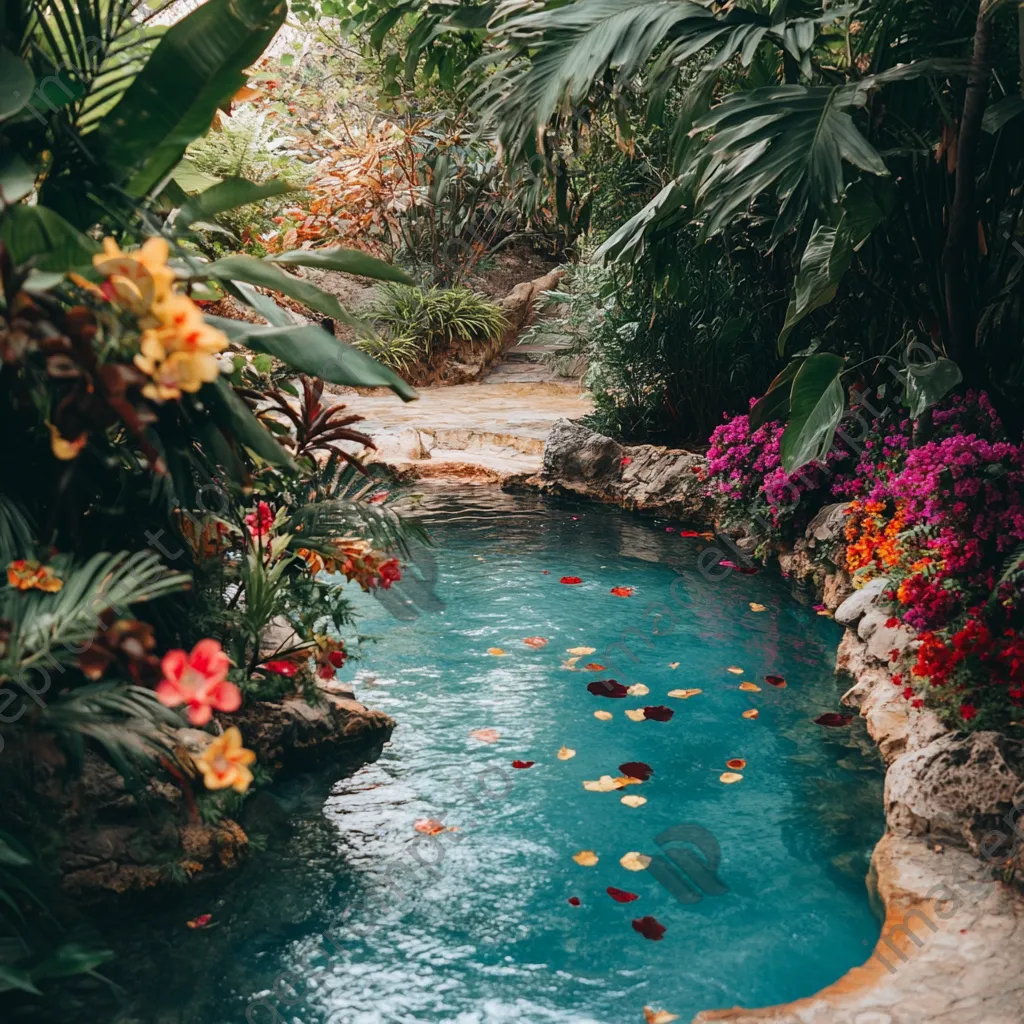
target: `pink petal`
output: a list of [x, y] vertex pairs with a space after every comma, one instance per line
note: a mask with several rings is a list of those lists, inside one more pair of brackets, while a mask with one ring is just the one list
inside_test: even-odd
[[210, 720], [212, 716], [211, 708], [208, 704], [194, 701], [189, 704], [188, 716], [189, 720], [193, 725], [201, 727], [207, 724]]
[[217, 710], [225, 712], [233, 712], [240, 708], [242, 701], [241, 690], [234, 684], [223, 680], [209, 689], [206, 696], [209, 704]]
[[164, 679], [155, 688], [154, 692], [160, 702], [167, 707], [176, 707], [184, 702], [184, 697], [179, 687], [172, 681]]
[[181, 649], [172, 649], [165, 654], [161, 662], [161, 667], [164, 678], [173, 683], [179, 682], [187, 667], [187, 656], [185, 651]]

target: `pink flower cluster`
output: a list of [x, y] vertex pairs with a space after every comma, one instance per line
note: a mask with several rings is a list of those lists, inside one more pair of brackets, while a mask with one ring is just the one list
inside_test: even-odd
[[926, 543], [951, 573], [972, 573], [982, 568], [989, 545], [1002, 554], [1024, 540], [1024, 448], [1007, 442], [992, 442], [973, 435], [955, 435], [923, 445], [909, 452], [902, 470], [891, 482], [892, 497], [905, 500], [907, 524], [928, 526], [934, 532]]

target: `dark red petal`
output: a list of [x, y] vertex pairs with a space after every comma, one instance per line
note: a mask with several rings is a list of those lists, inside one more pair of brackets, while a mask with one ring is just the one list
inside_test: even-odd
[[825, 727], [842, 727], [847, 725], [852, 721], [853, 715], [831, 712], [823, 714], [814, 720], [815, 723]]
[[579, 898], [575, 896], [568, 898], [568, 903], [573, 906], [577, 907], [581, 905], [581, 902]]
[[652, 916], [646, 916], [632, 921], [632, 928], [638, 932], [646, 938], [653, 941], [658, 941], [662, 939], [667, 929]]
[[607, 680], [597, 680], [588, 684], [587, 688], [589, 692], [595, 696], [613, 698], [625, 698], [628, 693], [627, 688], [614, 679]]
[[560, 579], [560, 583], [570, 585], [580, 584], [583, 582], [581, 578], [574, 576], [565, 576]]
[[638, 895], [630, 892], [613, 887], [608, 887], [606, 891], [611, 898], [617, 902], [622, 903], [629, 903], [639, 898]]
[[527, 769], [533, 766], [536, 763], [532, 761], [514, 760], [512, 763], [512, 767], [516, 769]]
[[764, 678], [768, 684], [777, 687], [781, 687], [785, 685], [786, 681], [784, 677], [777, 675], [766, 675]]
[[673, 717], [674, 713], [673, 709], [665, 706], [648, 706], [643, 709], [646, 719], [662, 722], [667, 722]]
[[610, 592], [613, 596], [622, 597], [631, 597], [634, 591], [634, 588], [630, 586], [616, 586], [611, 588]]
[[650, 765], [643, 762], [627, 762], [619, 766], [619, 770], [625, 776], [638, 779], [645, 781], [650, 778], [654, 772]]
[[700, 536], [700, 532], [695, 530], [688, 530], [690, 529], [682, 530], [682, 529], [678, 531], [681, 538], [695, 538]]

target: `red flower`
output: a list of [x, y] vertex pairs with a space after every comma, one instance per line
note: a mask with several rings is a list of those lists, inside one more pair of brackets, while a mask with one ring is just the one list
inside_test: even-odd
[[911, 707], [918, 709], [922, 707], [924, 703], [923, 699], [918, 698], [911, 701]]
[[888, 628], [895, 628], [901, 626], [901, 620], [895, 617], [891, 617], [886, 620], [885, 625]]
[[628, 456], [625, 456], [620, 459], [620, 467], [624, 468], [631, 464], [632, 458]]
[[913, 688], [908, 686], [902, 691], [902, 695], [905, 699], [909, 700], [913, 698], [915, 694]]
[[257, 511], [246, 515], [244, 521], [252, 537], [257, 540], [267, 535], [271, 530], [275, 516], [268, 503], [264, 501], [260, 501], [257, 506]]
[[283, 659], [279, 659], [264, 663], [263, 669], [270, 672], [288, 677], [292, 677], [296, 675], [298, 671], [298, 667], [294, 662]]
[[336, 669], [342, 668], [346, 660], [346, 652], [342, 649], [334, 650], [328, 654], [327, 659], [331, 665]]
[[395, 557], [384, 562], [379, 566], [378, 571], [383, 589], [389, 589], [392, 583], [400, 581], [402, 579], [399, 560]]
[[564, 576], [560, 578], [560, 583], [568, 585], [575, 585], [580, 584], [584, 581], [579, 577], [573, 576]]
[[976, 708], [970, 704], [964, 704], [960, 706], [960, 715], [964, 721], [969, 721], [975, 717], [977, 713]]
[[208, 723], [214, 710], [233, 712], [241, 706], [241, 693], [238, 687], [226, 680], [230, 660], [217, 641], [209, 638], [198, 642], [189, 655], [182, 649], [171, 650], [162, 658], [161, 667], [164, 677], [155, 689], [156, 696], [165, 706], [172, 707], [187, 704], [189, 721], [197, 727]]

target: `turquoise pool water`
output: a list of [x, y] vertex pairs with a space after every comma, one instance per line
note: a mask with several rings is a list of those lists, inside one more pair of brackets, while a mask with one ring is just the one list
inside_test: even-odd
[[[360, 632], [381, 638], [362, 645], [362, 661], [343, 670], [364, 702], [390, 712], [400, 724], [379, 760], [324, 790], [321, 778], [278, 786], [274, 813], [289, 819], [292, 829], [225, 886], [202, 895], [190, 891], [121, 946], [120, 980], [129, 992], [127, 1020], [328, 1024], [512, 1024], [626, 1024], [643, 1021], [644, 1005], [689, 1017], [701, 1008], [769, 1004], [809, 994], [867, 958], [880, 930], [864, 885], [870, 850], [882, 831], [881, 768], [859, 722], [828, 730], [812, 720], [837, 709], [841, 688], [830, 673], [840, 628], [792, 596], [788, 584], [769, 573], [709, 581], [694, 568], [702, 542], [611, 509], [478, 493], [424, 502], [436, 546], [433, 590], [403, 622], [372, 599], [360, 600]], [[672, 892], [649, 871], [627, 871], [619, 861], [628, 852], [664, 856], [665, 849], [689, 849], [689, 869], [668, 866]], [[647, 782], [608, 792], [587, 792], [582, 782], [616, 775], [629, 762], [644, 762], [654, 770]], [[588, 683], [609, 679], [647, 686], [649, 694], [612, 699], [590, 693]], [[697, 846], [666, 842], [662, 833], [678, 825], [696, 826]], [[649, 706], [671, 708], [671, 720], [631, 720], [624, 712]], [[666, 928], [660, 941], [645, 938], [631, 923], [649, 916]], [[215, 928], [191, 933], [183, 920], [202, 911], [213, 913]], [[413, 828], [423, 818], [459, 829], [428, 838]], [[746, 760], [739, 783], [719, 781], [733, 758]], [[630, 903], [611, 899], [608, 886], [637, 895]], [[594, 647], [568, 668], [569, 648]], [[594, 851], [594, 867], [573, 861], [579, 851]], [[687, 700], [667, 695], [682, 688], [703, 691]], [[785, 689], [765, 684], [766, 674], [785, 677]], [[633, 587], [630, 597], [613, 597], [611, 587]], [[620, 800], [635, 794], [647, 802], [632, 808]]]

